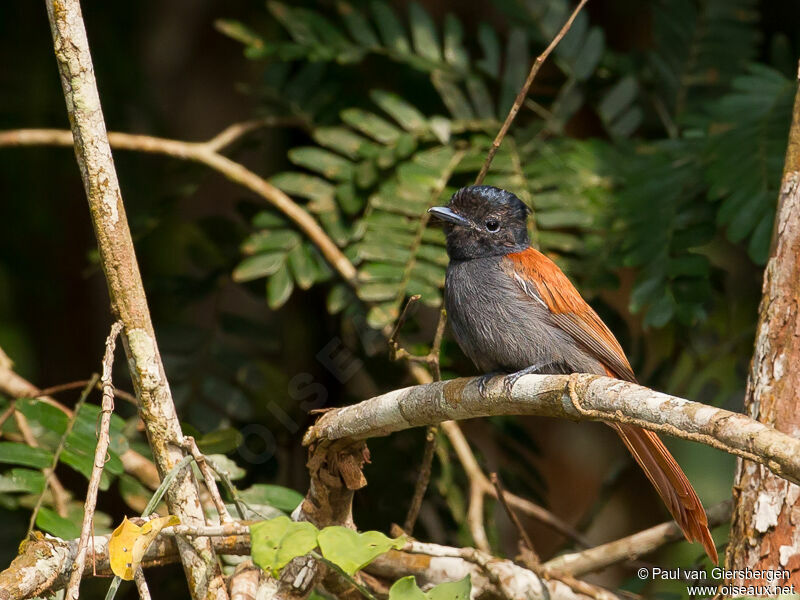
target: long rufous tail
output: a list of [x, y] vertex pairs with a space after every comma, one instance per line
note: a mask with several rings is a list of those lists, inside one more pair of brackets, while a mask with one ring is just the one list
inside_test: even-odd
[[701, 543], [712, 562], [718, 565], [718, 555], [708, 525], [706, 513], [694, 489], [681, 468], [655, 433], [635, 426], [626, 424], [607, 423], [616, 430], [631, 453], [659, 494], [688, 541], [692, 542], [697, 541]]

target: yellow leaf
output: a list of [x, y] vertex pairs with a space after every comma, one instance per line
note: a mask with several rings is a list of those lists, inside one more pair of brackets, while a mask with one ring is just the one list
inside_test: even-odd
[[179, 524], [180, 520], [177, 516], [172, 515], [156, 518], [147, 522], [141, 527], [131, 522], [125, 517], [122, 523], [114, 531], [109, 542], [109, 559], [112, 572], [124, 580], [132, 580], [149, 546], [163, 528]]

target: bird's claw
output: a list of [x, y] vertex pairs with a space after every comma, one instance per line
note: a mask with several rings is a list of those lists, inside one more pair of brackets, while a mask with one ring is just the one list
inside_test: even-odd
[[492, 372], [483, 375], [479, 377], [477, 384], [480, 397], [484, 400], [488, 398], [488, 384], [492, 379], [501, 374], [498, 372]]

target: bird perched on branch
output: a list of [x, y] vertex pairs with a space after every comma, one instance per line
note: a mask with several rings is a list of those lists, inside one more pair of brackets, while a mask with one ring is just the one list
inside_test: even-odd
[[[433, 207], [428, 212], [444, 222], [449, 259], [445, 288], [445, 303], [450, 324], [457, 342], [465, 353], [484, 374], [508, 373], [503, 382], [508, 392], [520, 376], [530, 373], [560, 374], [577, 372], [601, 374], [636, 383], [632, 369], [618, 341], [596, 313], [584, 300], [562, 271], [548, 258], [530, 246], [526, 223], [529, 210], [513, 193], [490, 186], [471, 186], [455, 192], [447, 207]], [[700, 541], [712, 562], [718, 563], [717, 552], [707, 524], [706, 513], [689, 480], [656, 434], [629, 424], [606, 423], [613, 427], [657, 491], [689, 541]], [[481, 382], [483, 394], [487, 380], [486, 376]]]

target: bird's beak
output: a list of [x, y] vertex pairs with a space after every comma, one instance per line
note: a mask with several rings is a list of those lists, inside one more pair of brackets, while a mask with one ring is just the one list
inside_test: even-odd
[[436, 206], [428, 209], [428, 213], [439, 219], [455, 225], [466, 227], [470, 226], [470, 221], [464, 217], [456, 213], [447, 207], [440, 206]]

